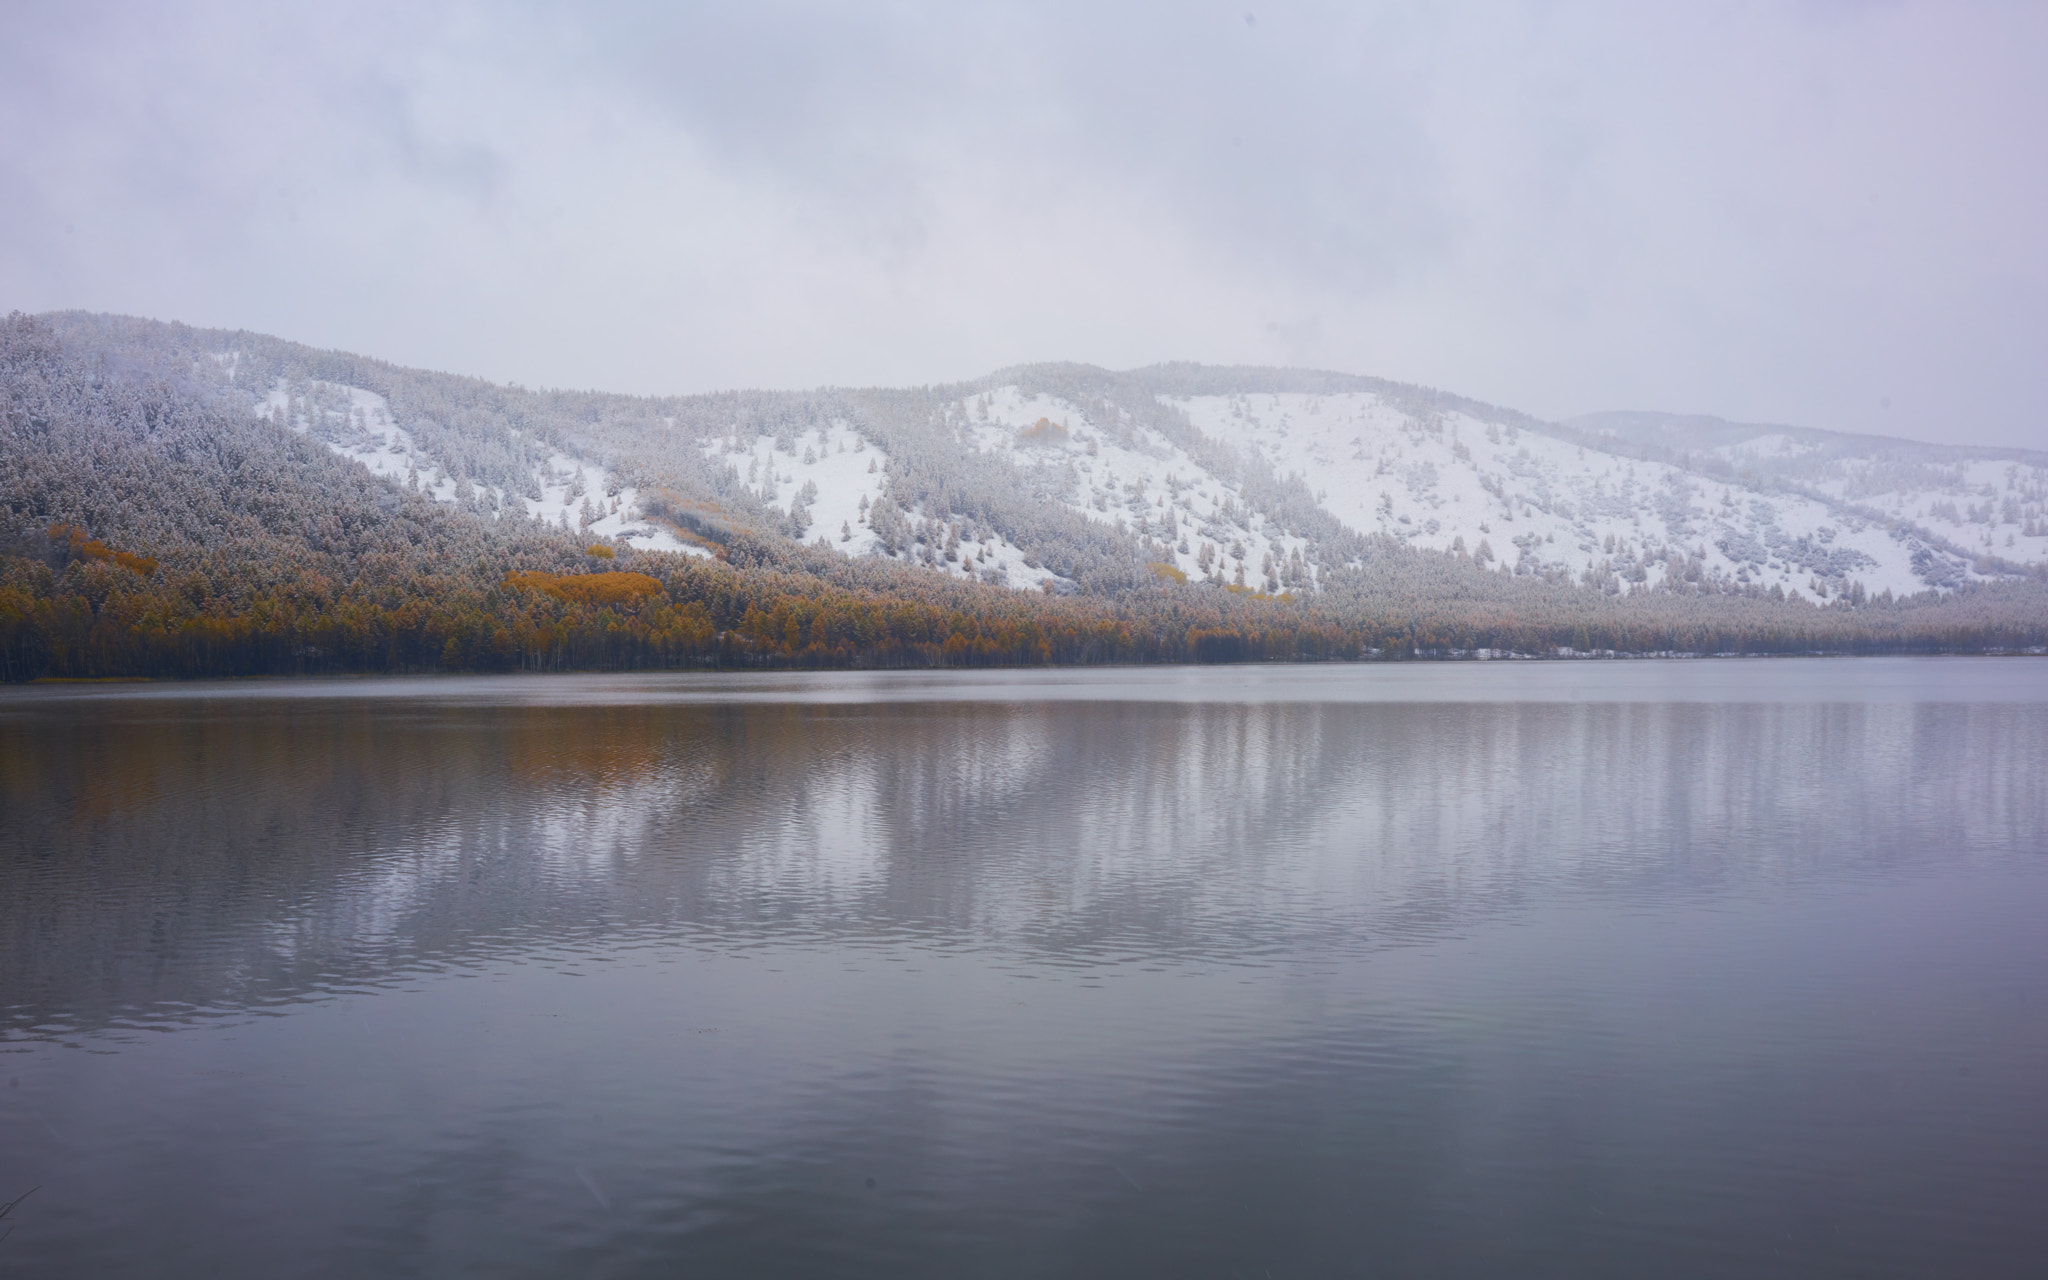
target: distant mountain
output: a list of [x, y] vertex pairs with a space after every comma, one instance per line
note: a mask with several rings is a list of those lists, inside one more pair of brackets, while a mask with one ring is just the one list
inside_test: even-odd
[[[223, 668], [211, 634], [253, 636], [227, 669], [423, 667], [715, 661], [924, 662], [947, 652], [1099, 660], [1346, 654], [2032, 646], [2048, 640], [2048, 457], [1645, 414], [1608, 414], [1561, 424], [1425, 388], [1318, 371], [1174, 364], [1122, 372], [1071, 364], [1022, 366], [958, 385], [646, 397], [501, 386], [252, 334], [74, 312], [6, 321], [0, 403], [0, 641], [14, 672], [144, 664], [190, 673]], [[632, 602], [600, 604], [592, 588], [533, 586], [596, 567], [654, 575]], [[165, 567], [146, 587], [105, 567], [152, 559]], [[875, 621], [891, 599], [940, 611]], [[89, 663], [87, 636], [118, 637]], [[612, 621], [637, 609], [630, 645]]]

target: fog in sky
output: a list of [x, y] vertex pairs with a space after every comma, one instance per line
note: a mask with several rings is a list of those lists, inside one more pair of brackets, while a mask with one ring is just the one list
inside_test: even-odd
[[711, 5], [37, 4], [0, 6], [0, 309], [92, 308], [246, 329], [499, 380], [643, 392], [951, 381], [1027, 360], [1080, 360], [1119, 368], [1171, 359], [1310, 365], [1422, 382], [1555, 418], [1608, 408], [1655, 408], [1946, 440], [2048, 446], [2048, 6], [1878, 3], [1682, 4], [741, 4]]

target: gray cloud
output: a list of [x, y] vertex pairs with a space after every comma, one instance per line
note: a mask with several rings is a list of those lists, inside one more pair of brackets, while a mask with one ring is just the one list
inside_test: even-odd
[[644, 391], [945, 380], [1035, 358], [1125, 365], [1174, 358], [1314, 364], [1423, 381], [1556, 417], [1606, 407], [1656, 407], [1938, 438], [2048, 445], [2048, 245], [2036, 230], [2048, 195], [2048, 89], [2032, 71], [2048, 42], [2048, 17], [2029, 6], [1254, 5], [1154, 4], [764, 5], [577, 9], [502, 6], [15, 5], [0, 23], [0, 306], [100, 308], [250, 328], [496, 378]]

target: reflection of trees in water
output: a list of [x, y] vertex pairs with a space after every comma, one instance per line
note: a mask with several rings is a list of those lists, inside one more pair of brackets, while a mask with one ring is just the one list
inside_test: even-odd
[[227, 1007], [386, 978], [411, 963], [506, 954], [633, 929], [716, 945], [870, 941], [1005, 949], [1084, 962], [1110, 956], [1235, 955], [1398, 942], [1559, 890], [1619, 893], [1721, 885], [2012, 846], [2042, 829], [2048, 802], [2028, 763], [2048, 756], [2039, 714], [1991, 705], [977, 703], [614, 707], [426, 706], [368, 702], [28, 705], [0, 723], [0, 978], [14, 1026]]

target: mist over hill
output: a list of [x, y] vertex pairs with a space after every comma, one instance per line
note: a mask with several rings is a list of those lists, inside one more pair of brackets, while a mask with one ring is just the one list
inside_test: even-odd
[[[1020, 366], [960, 385], [646, 397], [497, 385], [248, 333], [70, 312], [7, 321], [0, 510], [10, 557], [12, 675], [54, 671], [94, 633], [105, 640], [99, 666], [166, 671], [735, 662], [1168, 660], [1621, 650], [1651, 652], [2039, 646], [2044, 640], [2048, 456], [1631, 413], [1552, 423], [1457, 396], [1362, 376], [1290, 369], [1165, 365], [1123, 372], [1069, 364]], [[596, 571], [657, 582], [616, 600], [545, 583]], [[909, 601], [937, 612], [893, 630], [857, 619]], [[116, 553], [163, 569], [121, 570]]]

